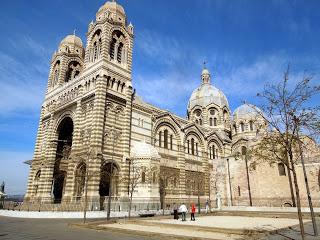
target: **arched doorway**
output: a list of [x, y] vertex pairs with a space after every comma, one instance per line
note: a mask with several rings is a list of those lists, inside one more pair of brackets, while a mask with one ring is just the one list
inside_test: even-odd
[[69, 117], [65, 117], [59, 125], [57, 132], [58, 137], [57, 144], [56, 156], [54, 165], [53, 184], [53, 191], [54, 203], [60, 203], [62, 199], [63, 195], [66, 178], [67, 167], [68, 163], [67, 161], [69, 157], [71, 150], [72, 145], [73, 127], [73, 120]]
[[101, 166], [100, 179], [99, 189], [100, 199], [100, 209], [104, 211], [104, 205], [105, 199], [111, 195], [111, 197], [114, 197], [118, 192], [118, 170], [115, 164], [110, 162], [109, 162], [107, 163], [106, 163]]

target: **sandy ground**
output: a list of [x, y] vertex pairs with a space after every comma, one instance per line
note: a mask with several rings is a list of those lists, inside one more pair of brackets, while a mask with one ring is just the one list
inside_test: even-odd
[[[232, 216], [204, 216], [196, 219], [196, 221], [190, 221], [190, 220], [183, 222], [180, 220], [169, 219], [155, 220], [147, 220], [150, 222], [159, 223], [163, 223], [181, 225], [193, 226], [208, 227], [222, 228], [235, 229], [241, 229], [258, 230], [256, 229], [269, 230], [280, 229], [299, 224], [299, 221], [297, 219], [275, 218], [252, 217]], [[308, 222], [307, 220], [304, 222]]]
[[[196, 219], [196, 221], [192, 221], [188, 220], [184, 222], [180, 220], [168, 219], [154, 219], [142, 220], [137, 222], [119, 223], [104, 225], [100, 225], [101, 227], [121, 229], [126, 230], [139, 231], [157, 234], [165, 234], [183, 237], [183, 236], [191, 238], [194, 237], [205, 239], [250, 239], [242, 235], [230, 233], [231, 229], [242, 230], [266, 230], [268, 231], [285, 228], [292, 226], [298, 225], [298, 220], [294, 219], [276, 218], [251, 217], [233, 216], [204, 216]], [[215, 232], [213, 228], [223, 228], [226, 230], [222, 232]], [[206, 231], [200, 227], [212, 228], [212, 231]], [[172, 224], [172, 227], [168, 227], [168, 224]], [[230, 232], [227, 232], [229, 228]]]

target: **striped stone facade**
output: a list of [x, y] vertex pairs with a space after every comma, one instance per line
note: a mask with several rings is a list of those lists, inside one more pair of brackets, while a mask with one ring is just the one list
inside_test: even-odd
[[[219, 195], [223, 204], [248, 205], [248, 194], [243, 162], [236, 161], [233, 156], [243, 146], [247, 147], [256, 141], [258, 129], [264, 130], [260, 121], [251, 126], [249, 119], [239, 119], [232, 121], [230, 107], [212, 102], [202, 106], [197, 105], [188, 108], [188, 120], [144, 102], [133, 90], [132, 74], [133, 25], [127, 25], [123, 8], [115, 2], [108, 2], [98, 10], [96, 21], [89, 24], [86, 49], [83, 47], [81, 39], [74, 35], [67, 36], [60, 44], [58, 51], [53, 54], [48, 82], [48, 89], [42, 106], [33, 159], [29, 175], [25, 201], [62, 204], [68, 206], [73, 203], [83, 202], [87, 192], [88, 208], [92, 210], [105, 209], [106, 200], [110, 194], [121, 210], [128, 207], [130, 171], [131, 148], [135, 143], [143, 141], [155, 147], [160, 156], [160, 171], [156, 179], [145, 183], [143, 192], [161, 192], [149, 207], [147, 200], [139, 198], [139, 190], [135, 195], [135, 208], [153, 208], [168, 207], [175, 203], [198, 201], [198, 197], [202, 204], [209, 199], [214, 203]], [[256, 205], [267, 205], [280, 206], [290, 200], [288, 182], [278, 175], [278, 169], [264, 166], [252, 172], [252, 196]], [[210, 74], [206, 69], [202, 76], [202, 80], [210, 84]], [[277, 185], [277, 191], [270, 190], [270, 185]], [[267, 198], [267, 204], [259, 200]], [[151, 186], [158, 188], [149, 190]]]

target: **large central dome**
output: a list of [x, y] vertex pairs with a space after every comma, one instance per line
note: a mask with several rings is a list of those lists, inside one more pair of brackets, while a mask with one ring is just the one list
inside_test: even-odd
[[194, 90], [190, 98], [188, 105], [188, 111], [191, 111], [195, 106], [206, 107], [211, 104], [214, 104], [221, 108], [225, 107], [229, 108], [229, 105], [226, 97], [223, 92], [214, 86], [210, 84], [210, 75], [209, 71], [205, 68], [204, 68], [201, 75], [202, 81], [202, 82], [201, 86]]

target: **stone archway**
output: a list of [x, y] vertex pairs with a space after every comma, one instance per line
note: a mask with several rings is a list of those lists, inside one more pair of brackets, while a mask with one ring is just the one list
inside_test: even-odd
[[67, 169], [68, 163], [68, 159], [71, 151], [73, 131], [74, 127], [72, 119], [69, 117], [65, 117], [60, 123], [58, 127], [57, 132], [58, 137], [56, 154], [54, 166], [53, 181], [53, 187], [52, 194], [53, 192], [54, 203], [60, 203], [62, 199], [64, 191], [64, 185], [65, 187]]
[[106, 197], [113, 197], [117, 195], [118, 191], [118, 169], [117, 167], [114, 163], [108, 162], [106, 163], [105, 163], [101, 166], [100, 177], [99, 191], [100, 199], [100, 209], [104, 211], [104, 204]]

